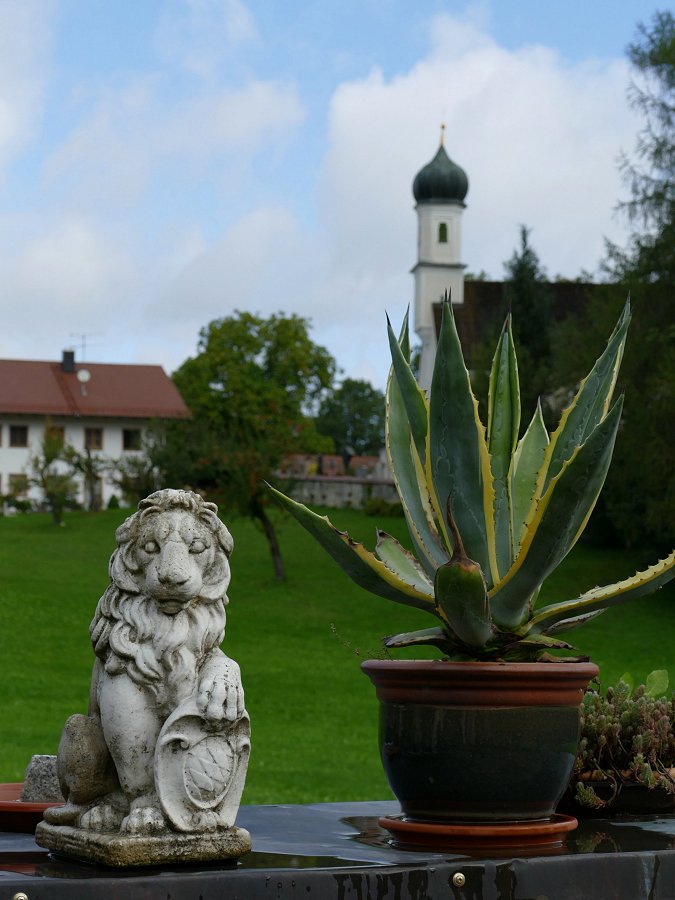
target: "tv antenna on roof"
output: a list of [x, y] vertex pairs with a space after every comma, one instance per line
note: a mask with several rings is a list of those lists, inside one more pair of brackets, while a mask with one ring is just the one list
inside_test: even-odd
[[102, 333], [98, 332], [80, 333], [72, 333], [71, 331], [70, 337], [79, 338], [80, 342], [81, 350], [81, 357], [80, 362], [83, 364], [86, 358], [86, 354], [87, 338], [101, 336]]

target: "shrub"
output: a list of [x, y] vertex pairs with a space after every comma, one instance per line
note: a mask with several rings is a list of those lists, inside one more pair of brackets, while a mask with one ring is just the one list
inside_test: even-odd
[[[633, 782], [675, 794], [675, 780], [670, 770], [675, 766], [675, 694], [670, 697], [663, 696], [668, 686], [668, 674], [663, 670], [650, 673], [646, 682], [633, 690], [631, 677], [627, 674], [614, 686], [608, 687], [604, 696], [596, 690], [586, 691], [581, 709], [581, 739], [572, 779], [577, 780], [576, 799], [581, 805], [599, 808], [612, 803], [625, 783]], [[613, 793], [609, 800], [599, 799], [589, 781], [605, 778], [612, 785]]]
[[367, 516], [376, 517], [390, 516], [403, 517], [404, 514], [402, 504], [398, 501], [388, 501], [382, 498], [374, 498], [370, 497], [363, 505], [363, 511]]

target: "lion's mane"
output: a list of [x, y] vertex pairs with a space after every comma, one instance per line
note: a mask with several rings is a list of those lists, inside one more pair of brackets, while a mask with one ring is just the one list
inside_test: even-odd
[[[190, 492], [165, 489], [152, 494], [140, 503], [138, 511], [124, 522], [116, 531], [117, 548], [112, 555], [109, 567], [111, 582], [100, 599], [90, 629], [93, 650], [110, 676], [126, 672], [133, 681], [154, 691], [160, 701], [166, 699], [165, 686], [194, 689], [195, 660], [219, 646], [224, 636], [228, 558], [233, 546], [231, 535], [217, 516], [217, 506]], [[189, 607], [173, 615], [162, 614], [153, 598], [143, 595], [135, 577], [139, 569], [134, 553], [140, 526], [146, 517], [173, 509], [186, 509], [206, 524], [215, 538], [216, 553], [213, 565], [205, 574], [202, 593]]]

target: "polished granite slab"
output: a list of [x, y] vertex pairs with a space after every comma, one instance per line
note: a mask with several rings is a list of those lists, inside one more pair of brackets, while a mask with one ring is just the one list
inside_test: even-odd
[[31, 900], [102, 900], [119, 897], [128, 900], [193, 900], [304, 897], [369, 900], [393, 900], [447, 898], [474, 900], [643, 900], [675, 900], [675, 816], [636, 816], [582, 821], [563, 847], [550, 848], [544, 853], [524, 850], [509, 854], [423, 853], [393, 849], [388, 834], [378, 826], [378, 817], [400, 812], [395, 801], [293, 805], [242, 806], [236, 823], [252, 832], [253, 850], [236, 862], [113, 870], [53, 856], [37, 847], [31, 834], [0, 833], [0, 900], [10, 900], [21, 892]]

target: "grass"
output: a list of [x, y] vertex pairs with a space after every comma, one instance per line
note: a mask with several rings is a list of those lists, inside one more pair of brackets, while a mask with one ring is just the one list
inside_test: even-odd
[[[377, 706], [372, 687], [359, 670], [359, 656], [378, 655], [381, 635], [427, 625], [427, 616], [360, 591], [328, 559], [320, 548], [291, 519], [279, 518], [279, 535], [289, 577], [284, 584], [275, 583], [264, 538], [248, 520], [228, 521], [235, 538], [225, 651], [240, 663], [252, 725], [252, 752], [244, 803], [308, 802], [389, 798], [377, 751]], [[81, 512], [68, 514], [65, 528], [55, 528], [47, 516], [35, 515], [0, 520], [0, 781], [19, 781], [32, 753], [55, 753], [61, 728], [70, 713], [86, 710], [92, 657], [87, 630], [97, 601], [107, 583], [107, 562], [114, 545], [114, 529], [128, 512], [108, 511], [94, 515]], [[671, 584], [656, 595], [612, 610], [574, 635], [574, 642], [600, 665], [603, 683], [608, 684], [629, 670], [638, 681], [654, 668], [670, 668], [675, 679], [675, 586]], [[547, 600], [562, 599], [591, 586], [624, 577], [653, 560], [623, 551], [599, 551], [579, 546], [547, 584], [542, 596]], [[356, 511], [331, 511], [335, 523], [372, 547], [376, 523]], [[379, 519], [378, 524], [405, 541], [403, 519]]]

